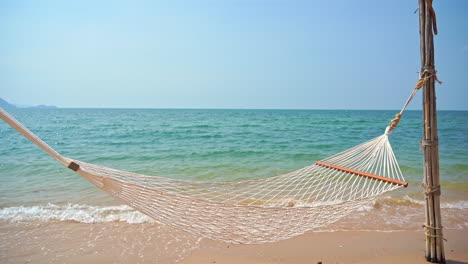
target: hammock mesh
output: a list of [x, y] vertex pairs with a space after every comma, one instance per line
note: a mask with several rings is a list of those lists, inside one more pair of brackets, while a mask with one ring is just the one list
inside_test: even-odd
[[332, 223], [348, 215], [357, 209], [374, 201], [378, 195], [406, 185], [386, 134], [332, 156], [314, 164], [290, 173], [263, 179], [226, 182], [212, 182], [188, 181], [126, 172], [63, 157], [7, 113], [0, 108], [0, 117], [26, 137], [64, 165], [72, 169], [89, 181], [110, 194], [122, 200], [128, 205], [160, 222], [206, 238], [232, 243], [251, 244], [273, 242], [289, 238]]

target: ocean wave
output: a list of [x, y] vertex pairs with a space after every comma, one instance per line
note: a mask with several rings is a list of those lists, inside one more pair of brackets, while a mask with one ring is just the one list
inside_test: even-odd
[[141, 213], [126, 205], [114, 206], [97, 206], [73, 204], [59, 205], [49, 203], [48, 205], [27, 206], [7, 207], [0, 210], [0, 219], [17, 222], [20, 221], [41, 221], [45, 222], [50, 221], [73, 221], [83, 223], [95, 223], [118, 222], [124, 222], [132, 224], [136, 224], [148, 222], [155, 222], [151, 218]]
[[424, 201], [415, 199], [410, 197], [407, 195], [400, 197], [395, 197], [387, 196], [377, 199], [374, 206], [376, 207], [383, 206], [395, 206], [414, 207], [424, 206]]
[[[72, 221], [82, 223], [97, 223], [120, 222], [125, 222], [130, 224], [153, 223], [156, 221], [133, 208], [126, 205], [112, 206], [98, 206], [74, 204], [58, 205], [49, 203], [45, 205], [25, 206], [7, 207], [0, 209], [0, 220], [17, 222], [24, 221], [40, 221], [44, 222], [53, 221]], [[367, 212], [387, 206], [388, 207], [420, 207], [424, 206], [424, 201], [414, 199], [408, 196], [402, 197], [384, 197], [379, 199], [372, 204], [364, 205], [356, 210], [358, 212]], [[442, 209], [453, 209], [464, 210], [468, 209], [468, 201], [461, 201], [445, 202], [440, 204]]]
[[[389, 196], [378, 199], [374, 204], [374, 207], [385, 206], [395, 206], [416, 207], [420, 207], [425, 205], [425, 201], [421, 200], [414, 199], [407, 195], [400, 197], [391, 197]], [[441, 208], [454, 209], [468, 209], [468, 201], [460, 200], [461, 201], [457, 201], [445, 202], [441, 203]]]

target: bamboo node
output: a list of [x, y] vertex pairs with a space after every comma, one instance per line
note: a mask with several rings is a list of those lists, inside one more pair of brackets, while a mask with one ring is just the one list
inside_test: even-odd
[[430, 186], [424, 183], [421, 184], [421, 185], [423, 189], [426, 196], [441, 195], [441, 192], [440, 185], [432, 186]]
[[425, 71], [429, 73], [435, 73], [436, 71], [434, 66], [423, 66], [423, 72]]
[[427, 146], [438, 146], [438, 140], [422, 140], [421, 139], [420, 144], [422, 147]]

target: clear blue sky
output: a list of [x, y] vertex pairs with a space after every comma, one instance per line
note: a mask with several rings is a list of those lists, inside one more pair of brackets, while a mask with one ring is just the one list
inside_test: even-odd
[[[5, 0], [0, 2], [0, 97], [14, 103], [27, 105], [46, 104], [66, 107], [196, 108], [379, 109], [397, 109], [401, 107], [417, 79], [420, 66], [418, 29], [417, 0], [374, 1], [325, 0], [317, 1], [276, 0], [146, 1], [35, 1]], [[468, 0], [435, 0], [434, 5], [438, 17], [439, 34], [436, 38], [436, 63], [443, 86], [437, 86], [439, 109], [468, 110]], [[419, 96], [409, 109], [420, 109], [421, 101]]]

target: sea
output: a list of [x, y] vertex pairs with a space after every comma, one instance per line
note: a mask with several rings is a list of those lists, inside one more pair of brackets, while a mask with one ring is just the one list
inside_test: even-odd
[[[265, 178], [293, 171], [383, 134], [386, 127], [397, 111], [343, 110], [152, 109], [10, 109], [8, 112], [65, 157], [136, 173], [197, 181], [226, 181]], [[163, 225], [115, 199], [60, 164], [3, 122], [0, 122], [0, 259], [2, 263], [44, 259], [62, 263], [86, 251], [98, 253], [109, 249], [103, 245], [107, 241], [131, 240], [134, 246], [113, 249], [121, 258], [130, 254], [153, 254], [158, 263], [171, 262], [182, 259], [200, 243], [200, 238]], [[423, 177], [423, 157], [420, 145], [422, 137], [422, 111], [406, 111], [399, 125], [390, 137], [391, 144], [409, 187], [384, 194], [371, 205], [361, 208], [356, 213], [314, 232], [365, 231], [397, 232], [404, 230], [420, 230], [424, 220], [424, 197], [421, 185]], [[438, 111], [438, 119], [443, 226], [447, 229], [468, 229], [468, 111]], [[142, 239], [159, 242], [148, 243], [136, 250], [135, 245]], [[77, 243], [65, 246], [67, 238], [73, 238]]]

